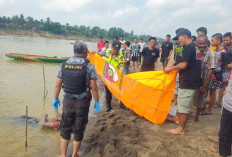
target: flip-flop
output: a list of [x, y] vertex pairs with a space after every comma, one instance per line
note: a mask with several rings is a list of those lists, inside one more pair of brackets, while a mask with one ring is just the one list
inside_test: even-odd
[[218, 153], [219, 152], [217, 148], [214, 146], [209, 148], [210, 150], [211, 151], [215, 153]]
[[217, 143], [218, 143], [218, 138], [212, 136], [208, 136], [209, 139]]
[[217, 103], [212, 107], [217, 108], [221, 108], [223, 106], [221, 104]]
[[212, 115], [211, 111], [210, 113], [206, 112], [206, 110], [202, 110], [200, 114], [201, 115], [203, 116], [208, 115]]

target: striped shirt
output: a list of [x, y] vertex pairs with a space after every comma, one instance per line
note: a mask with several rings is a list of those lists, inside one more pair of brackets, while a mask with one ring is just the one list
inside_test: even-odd
[[[206, 79], [206, 75], [207, 75], [209, 69], [215, 69], [217, 66], [217, 60], [216, 55], [211, 49], [207, 47], [205, 51], [201, 53], [202, 55], [201, 61], [202, 59], [201, 67], [202, 65], [201, 69], [202, 67], [202, 75], [201, 75], [203, 80]], [[197, 48], [196, 49], [199, 53], [199, 49]]]
[[139, 44], [135, 44], [135, 43], [131, 45], [132, 55], [132, 57], [139, 57], [140, 45]]

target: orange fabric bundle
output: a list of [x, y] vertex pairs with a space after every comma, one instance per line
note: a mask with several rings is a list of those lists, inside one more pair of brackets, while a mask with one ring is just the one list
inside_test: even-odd
[[96, 54], [89, 53], [89, 58], [91, 63], [95, 66], [97, 73], [102, 79], [114, 96], [123, 102], [125, 106], [132, 110], [139, 115], [147, 119], [153, 123], [158, 124], [163, 124], [168, 114], [175, 87], [176, 77], [176, 72], [171, 72], [168, 74], [166, 74], [162, 71], [156, 71], [142, 72], [126, 75], [123, 74], [108, 63], [100, 56]]

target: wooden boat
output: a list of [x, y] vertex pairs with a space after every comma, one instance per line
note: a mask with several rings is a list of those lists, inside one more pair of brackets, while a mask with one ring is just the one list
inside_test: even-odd
[[59, 58], [55, 57], [42, 56], [36, 55], [20, 54], [12, 53], [6, 53], [6, 56], [10, 58], [21, 60], [32, 61], [36, 62], [38, 61], [49, 62], [56, 63], [60, 63], [70, 58], [68, 57], [63, 57]]

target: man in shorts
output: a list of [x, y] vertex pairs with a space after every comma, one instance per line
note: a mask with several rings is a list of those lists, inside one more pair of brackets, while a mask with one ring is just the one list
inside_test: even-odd
[[214, 52], [216, 56], [217, 60], [217, 65], [214, 71], [214, 73], [209, 86], [209, 104], [206, 110], [201, 113], [204, 115], [208, 115], [212, 114], [211, 111], [212, 108], [215, 103], [216, 95], [216, 89], [219, 89], [221, 87], [222, 77], [222, 57], [225, 52], [226, 54], [226, 51], [224, 47], [222, 45], [222, 34], [218, 33], [217, 33], [213, 35], [211, 39], [211, 45], [216, 47], [216, 50]]
[[[171, 65], [174, 66], [180, 63], [182, 59], [182, 55], [183, 47], [181, 46], [180, 45], [177, 40], [178, 40], [178, 37], [174, 37], [173, 40], [177, 41], [174, 43], [174, 47], [173, 52], [174, 50], [174, 63]], [[179, 86], [179, 73], [177, 73], [176, 80], [176, 84], [175, 88], [173, 102], [174, 100], [173, 105], [177, 105], [178, 92]], [[177, 36], [178, 32], [178, 31], [182, 28], [177, 29], [175, 32]], [[170, 119], [169, 119], [169, 120], [173, 121]]]
[[136, 38], [134, 38], [134, 42], [131, 46], [132, 54], [133, 70], [134, 72], [135, 70], [135, 65], [136, 63], [137, 73], [139, 70], [139, 65], [138, 60], [139, 62], [139, 57], [140, 45], [137, 43], [138, 39]]
[[196, 99], [193, 101], [193, 106], [194, 104], [197, 108], [197, 111], [195, 116], [193, 120], [193, 122], [197, 122], [199, 117], [200, 113], [205, 106], [205, 95], [208, 91], [208, 86], [211, 80], [215, 69], [217, 65], [217, 61], [216, 56], [208, 46], [208, 37], [205, 35], [199, 35], [197, 39], [196, 46], [197, 44], [197, 55], [201, 56], [201, 63], [202, 75], [201, 75], [203, 82], [203, 86], [198, 90], [194, 93], [194, 97], [192, 98]]
[[[53, 107], [57, 110], [60, 105], [59, 96], [60, 91], [62, 86], [64, 91], [64, 95], [62, 113], [60, 128], [61, 144], [61, 153], [60, 157], [66, 157], [67, 150], [69, 142], [71, 137], [71, 133], [75, 134], [74, 135], [73, 148], [73, 152], [72, 156], [79, 157], [80, 155], [79, 150], [83, 139], [86, 126], [88, 122], [88, 116], [90, 104], [92, 97], [92, 93], [95, 100], [94, 108], [98, 113], [100, 110], [99, 97], [97, 85], [97, 77], [94, 66], [89, 62], [86, 58], [88, 54], [88, 49], [86, 44], [82, 42], [78, 41], [74, 45], [74, 56], [69, 59], [61, 64], [57, 77], [56, 82], [54, 93]], [[91, 95], [90, 88], [92, 92]]]
[[181, 134], [185, 134], [185, 127], [188, 117], [190, 110], [190, 105], [192, 101], [193, 95], [196, 90], [199, 90], [202, 85], [201, 74], [201, 58], [196, 54], [196, 50], [195, 45], [192, 41], [191, 36], [191, 32], [187, 29], [183, 28], [179, 30], [177, 35], [180, 46], [183, 46], [182, 59], [180, 63], [175, 66], [167, 67], [163, 71], [167, 73], [172, 70], [177, 71], [179, 71], [179, 82], [180, 86], [179, 87], [177, 105], [178, 103], [178, 115], [177, 113], [176, 117], [178, 120], [179, 125], [177, 128], [173, 129], [168, 129], [168, 132], [177, 135]]
[[170, 40], [171, 36], [168, 34], [167, 36], [166, 34], [166, 39], [162, 44], [160, 51], [162, 52], [161, 55], [160, 63], [161, 62], [162, 62], [163, 68], [163, 69], [167, 66], [169, 59], [170, 61], [170, 57], [172, 54], [173, 48], [173, 44]]

